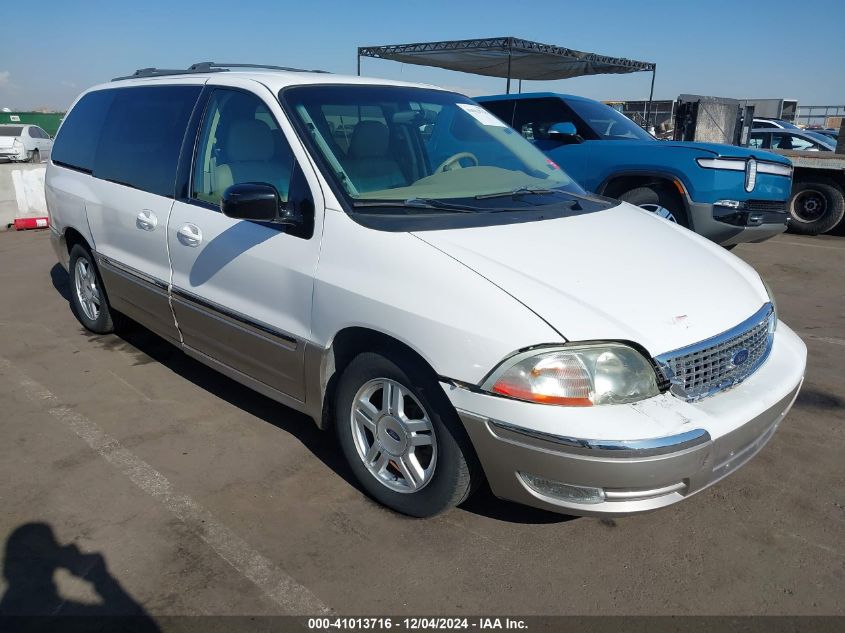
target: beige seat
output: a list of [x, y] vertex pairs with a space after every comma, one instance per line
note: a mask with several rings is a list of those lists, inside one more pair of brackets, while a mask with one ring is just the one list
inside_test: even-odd
[[389, 131], [386, 125], [380, 121], [364, 120], [356, 125], [351, 136], [348, 155], [344, 163], [344, 168], [358, 191], [363, 192], [386, 189], [406, 185], [407, 182], [399, 164], [390, 153]]
[[275, 186], [283, 200], [287, 199], [287, 189], [290, 177], [291, 161], [277, 155], [274, 136], [275, 132], [263, 121], [256, 119], [242, 119], [234, 122], [227, 132], [223, 149], [227, 162], [216, 166], [214, 174], [215, 194], [220, 195], [232, 184], [248, 182], [258, 182], [267, 183]]

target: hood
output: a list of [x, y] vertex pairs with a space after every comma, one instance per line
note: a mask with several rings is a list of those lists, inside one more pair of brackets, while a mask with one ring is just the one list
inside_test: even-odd
[[652, 150], [656, 148], [669, 148], [695, 151], [721, 157], [738, 158], [746, 158], [753, 157], [760, 160], [785, 164], [791, 164], [787, 157], [763, 150], [726, 144], [680, 141], [623, 140], [604, 140], [598, 141], [607, 147], [613, 145], [614, 150], [625, 153], [625, 151], [638, 152], [644, 150]]
[[414, 235], [473, 270], [527, 306], [568, 341], [625, 340], [636, 342], [654, 355], [677, 349], [721, 333], [749, 317], [769, 299], [758, 274], [749, 266], [725, 250], [694, 233], [624, 202], [612, 209], [568, 218], [477, 228], [418, 232]]

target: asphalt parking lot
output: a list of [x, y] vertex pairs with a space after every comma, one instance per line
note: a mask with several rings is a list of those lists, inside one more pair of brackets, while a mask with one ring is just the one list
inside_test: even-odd
[[732, 477], [679, 505], [656, 513], [613, 521], [552, 515], [499, 501], [483, 490], [465, 506], [430, 520], [411, 520], [369, 502], [353, 483], [330, 434], [321, 434], [308, 419], [220, 376], [139, 327], [120, 336], [85, 333], [69, 311], [67, 274], [55, 263], [47, 232], [0, 233], [0, 485], [4, 607], [51, 613], [98, 603], [120, 613], [132, 608], [156, 616], [183, 614], [258, 615], [331, 611], [341, 614], [845, 614], [845, 238], [785, 235], [764, 244], [739, 246], [734, 252], [757, 268], [775, 291], [781, 316], [808, 343], [809, 363], [805, 385], [790, 416], [762, 453]]

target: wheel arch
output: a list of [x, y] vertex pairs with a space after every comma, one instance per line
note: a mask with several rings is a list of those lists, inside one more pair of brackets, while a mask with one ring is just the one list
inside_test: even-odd
[[801, 167], [794, 167], [793, 176], [793, 182], [811, 183], [816, 182], [820, 182], [836, 186], [845, 191], [845, 172], [833, 169], [816, 169]]
[[359, 354], [365, 352], [383, 353], [387, 357], [400, 355], [417, 363], [437, 379], [441, 379], [430, 363], [420, 352], [404, 342], [379, 330], [358, 326], [351, 326], [342, 329], [335, 334], [328, 347], [323, 350], [319, 364], [319, 375], [315, 377], [321, 401], [321, 412], [315, 419], [320, 428], [325, 429], [331, 425], [332, 413], [331, 407], [333, 402], [338, 377], [349, 363]]
[[91, 246], [88, 241], [82, 233], [73, 227], [67, 227], [61, 237], [62, 241], [68, 253], [69, 254], [75, 244], [80, 244], [85, 248], [90, 251], [92, 250]]
[[612, 173], [598, 187], [596, 193], [610, 197], [615, 197], [627, 191], [640, 187], [665, 187], [679, 195], [687, 211], [689, 210], [689, 198], [688, 187], [678, 175], [670, 172], [647, 170], [631, 170]]
[[680, 201], [690, 227], [694, 227], [691, 210], [691, 198], [688, 192], [688, 187], [678, 175], [669, 172], [633, 170], [617, 172], [607, 177], [597, 189], [597, 193], [613, 198], [617, 198], [626, 192], [641, 187], [657, 187], [666, 189]]

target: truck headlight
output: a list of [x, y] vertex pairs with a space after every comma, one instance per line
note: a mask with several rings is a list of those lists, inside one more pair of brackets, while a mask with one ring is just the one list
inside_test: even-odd
[[505, 361], [488, 377], [481, 388], [496, 394], [536, 403], [578, 407], [609, 404], [622, 404], [642, 400], [659, 394], [655, 371], [647, 359], [633, 348], [618, 343], [601, 343], [523, 352]]
[[749, 158], [746, 164], [745, 173], [745, 191], [751, 193], [755, 187], [758, 167], [757, 162], [754, 158]]

